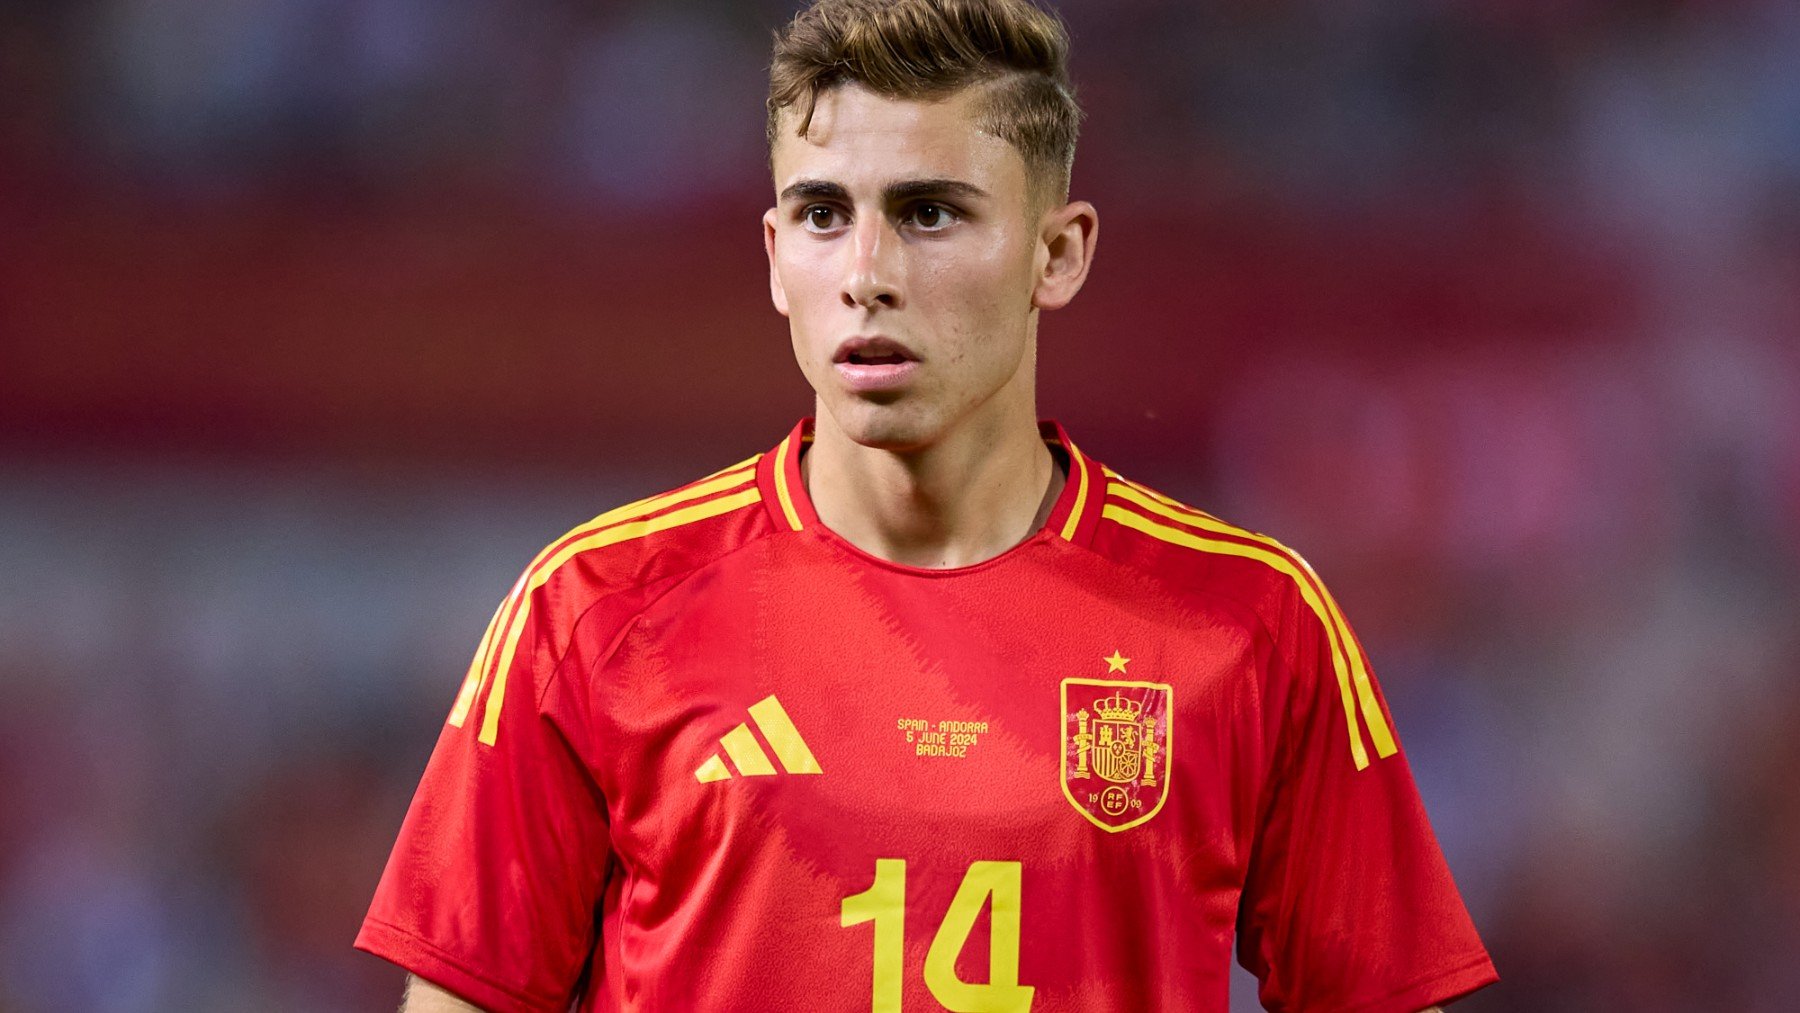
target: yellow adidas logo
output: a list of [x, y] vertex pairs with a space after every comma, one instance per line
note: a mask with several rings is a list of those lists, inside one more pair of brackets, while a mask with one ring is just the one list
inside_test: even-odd
[[[748, 708], [751, 717], [783, 767], [789, 774], [818, 774], [822, 772], [815, 758], [777, 698], [771, 695]], [[778, 773], [746, 723], [740, 723], [719, 741], [740, 775], [745, 776], [771, 775]], [[714, 752], [695, 772], [696, 779], [703, 783], [725, 780], [733, 776], [718, 754]]]

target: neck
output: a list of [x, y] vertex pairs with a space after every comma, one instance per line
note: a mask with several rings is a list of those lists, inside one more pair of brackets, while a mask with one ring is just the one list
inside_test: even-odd
[[824, 410], [818, 411], [812, 447], [801, 461], [802, 476], [821, 522], [863, 551], [896, 563], [927, 568], [961, 567], [995, 557], [1041, 529], [1062, 489], [1064, 477], [1039, 434], [1031, 406], [1024, 413], [1010, 412], [1000, 421], [971, 420], [942, 441], [918, 450], [896, 452], [862, 446], [847, 437]]

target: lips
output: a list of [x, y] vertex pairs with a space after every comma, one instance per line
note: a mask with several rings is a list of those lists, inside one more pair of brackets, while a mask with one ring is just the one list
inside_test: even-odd
[[872, 336], [851, 338], [840, 344], [833, 358], [834, 369], [846, 386], [852, 391], [864, 394], [894, 393], [905, 387], [920, 364], [918, 357], [904, 345], [886, 337]]
[[838, 365], [895, 365], [918, 360], [918, 356], [903, 344], [882, 336], [849, 338], [839, 345], [832, 362]]

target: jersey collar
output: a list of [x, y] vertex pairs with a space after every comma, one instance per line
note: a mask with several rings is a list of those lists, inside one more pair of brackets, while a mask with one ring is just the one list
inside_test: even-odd
[[[1059, 452], [1066, 462], [1067, 472], [1065, 484], [1046, 522], [1035, 537], [1047, 535], [1077, 544], [1086, 544], [1099, 517], [1104, 493], [1104, 479], [1100, 465], [1078, 450], [1062, 425], [1054, 420], [1039, 421], [1039, 431], [1046, 444]], [[758, 479], [764, 503], [777, 526], [795, 531], [823, 530], [800, 475], [799, 458], [813, 439], [814, 418], [802, 418], [780, 443], [762, 457], [758, 465]]]

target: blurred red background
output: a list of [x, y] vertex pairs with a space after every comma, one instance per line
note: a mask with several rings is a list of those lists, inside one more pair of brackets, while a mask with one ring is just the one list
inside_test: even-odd
[[[374, 0], [36, 0], [0, 14], [0, 691], [0, 1009], [380, 1009], [398, 997], [399, 973], [347, 946], [484, 617], [532, 551], [580, 519], [769, 446], [811, 403], [767, 294], [757, 218], [770, 199], [760, 129], [767, 33], [792, 5]], [[1439, 834], [1504, 979], [1468, 1009], [1790, 1010], [1800, 1004], [1800, 645], [1792, 618], [1800, 579], [1800, 10], [1779, 2], [1064, 3], [1086, 121], [1074, 187], [1104, 218], [1097, 269], [1076, 304], [1042, 322], [1041, 405], [1102, 461], [1301, 548], [1332, 583], [1374, 658]]]

